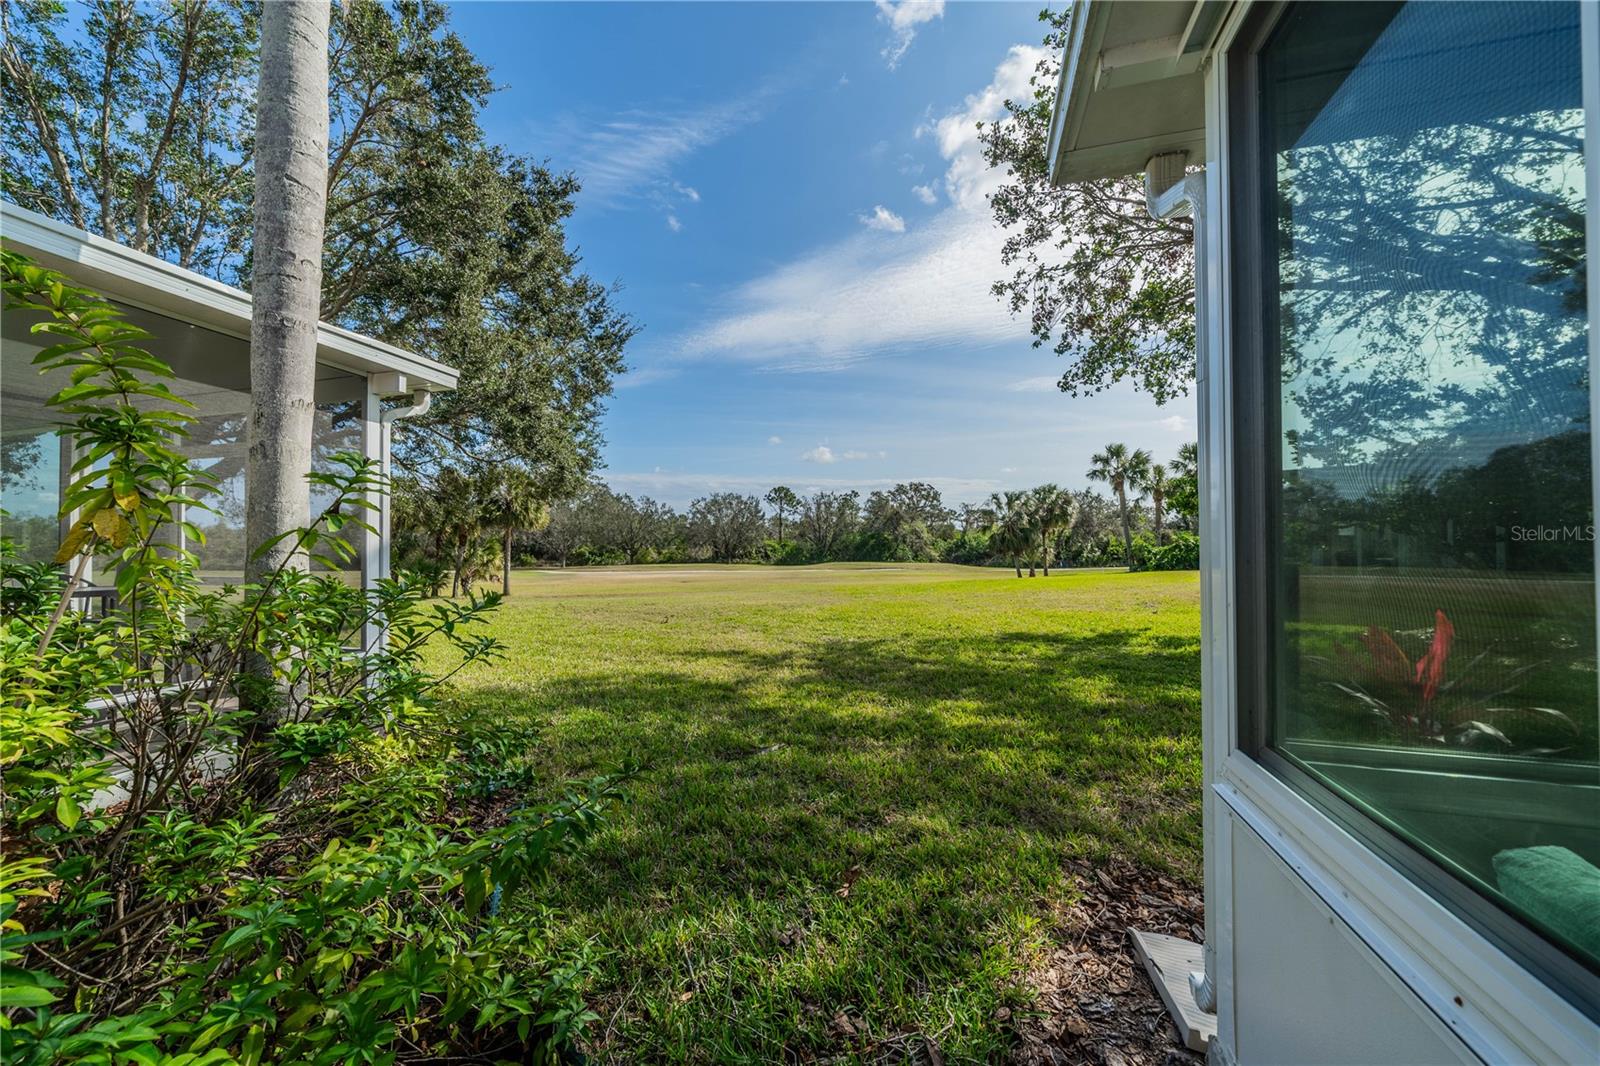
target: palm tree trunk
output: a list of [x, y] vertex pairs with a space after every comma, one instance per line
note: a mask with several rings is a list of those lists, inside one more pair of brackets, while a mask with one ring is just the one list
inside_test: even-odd
[[1013, 563], [1017, 578], [1021, 579], [1023, 575], [1021, 570], [1020, 561], [1017, 556], [1013, 556]]
[[511, 596], [511, 553], [513, 534], [512, 528], [508, 526], [504, 529], [503, 544], [503, 563], [502, 567], [503, 575], [503, 596], [507, 597]]
[[310, 472], [317, 342], [326, 204], [328, 129], [328, 35], [330, 12], [327, 0], [287, 0], [264, 5], [262, 12], [252, 240], [251, 405], [248, 434], [246, 510], [247, 580], [259, 580], [286, 564], [305, 567], [305, 558], [291, 559], [293, 539], [285, 539], [259, 555], [256, 551], [275, 537], [309, 523], [309, 495], [306, 475]]
[[1125, 554], [1125, 565], [1131, 569], [1132, 563], [1131, 540], [1125, 488], [1119, 485], [1117, 489], [1122, 537], [1124, 542]]

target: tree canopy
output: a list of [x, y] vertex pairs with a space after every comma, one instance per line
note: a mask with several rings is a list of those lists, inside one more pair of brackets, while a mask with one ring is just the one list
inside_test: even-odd
[[1153, 220], [1146, 209], [1141, 180], [1138, 176], [1056, 186], [1050, 181], [1047, 156], [1051, 111], [1071, 14], [1044, 10], [1046, 57], [1037, 65], [1030, 98], [1006, 101], [1007, 118], [981, 126], [980, 137], [988, 166], [1004, 171], [1005, 182], [990, 199], [994, 219], [1007, 230], [1001, 262], [1011, 273], [993, 284], [993, 293], [1029, 321], [1035, 347], [1048, 346], [1069, 360], [1058, 387], [1071, 395], [1093, 394], [1126, 379], [1161, 403], [1187, 394], [1195, 371], [1195, 320], [1192, 223], [1190, 219]]
[[[540, 161], [514, 155], [487, 142], [477, 119], [494, 87], [488, 71], [450, 29], [448, 6], [428, 0], [344, 0], [333, 8], [329, 64], [330, 135], [321, 317], [453, 365], [463, 372], [459, 389], [439, 397], [426, 417], [396, 424], [395, 457], [400, 467], [427, 478], [448, 457], [523, 463], [550, 496], [577, 491], [600, 461], [599, 417], [637, 325], [614, 305], [614, 290], [589, 278], [564, 234], [579, 182]], [[25, 206], [223, 281], [248, 285], [254, 160], [254, 82], [259, 46], [259, 7], [241, 0], [189, 0], [166, 7], [106, 0], [82, 9], [46, 2], [7, 4], [1, 9], [5, 194]]]

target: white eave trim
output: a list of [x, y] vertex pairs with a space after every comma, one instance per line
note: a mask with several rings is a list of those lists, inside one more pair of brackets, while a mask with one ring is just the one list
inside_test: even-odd
[[[248, 293], [96, 235], [82, 231], [0, 199], [0, 234], [9, 246], [48, 267], [64, 272], [75, 282], [120, 302], [246, 340], [250, 337], [251, 298]], [[317, 362], [363, 375], [398, 371], [417, 387], [432, 390], [453, 390], [460, 373], [453, 367], [341, 327], [319, 323]]]
[[1079, 71], [1084, 61], [1098, 55], [1109, 13], [1109, 3], [1104, 0], [1095, 4], [1089, 0], [1075, 0], [1071, 13], [1069, 27], [1070, 36], [1064, 52], [1051, 119], [1051, 126], [1047, 149], [1051, 181], [1056, 181], [1069, 146], [1064, 143], [1068, 128], [1076, 128], [1077, 113], [1081, 111], [1087, 93], [1073, 91], [1075, 86], [1085, 83]]

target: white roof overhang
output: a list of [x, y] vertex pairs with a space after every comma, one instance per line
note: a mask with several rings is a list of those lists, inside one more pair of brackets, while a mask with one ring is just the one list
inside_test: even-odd
[[1048, 151], [1051, 180], [1058, 184], [1129, 175], [1142, 171], [1150, 157], [1176, 151], [1202, 156], [1205, 142], [1203, 67], [1231, 2], [1222, 0], [1078, 0], [1072, 6], [1067, 43], [1053, 111]]
[[[248, 342], [251, 324], [251, 296], [246, 292], [7, 202], [0, 200], [0, 237], [14, 250], [113, 301], [169, 317]], [[460, 373], [453, 367], [338, 326], [322, 323], [318, 327], [317, 362], [361, 375], [399, 374], [407, 380], [406, 389], [449, 390], [455, 387]]]

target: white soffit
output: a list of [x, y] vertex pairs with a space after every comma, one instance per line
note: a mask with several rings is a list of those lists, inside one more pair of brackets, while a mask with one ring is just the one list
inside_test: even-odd
[[[4, 201], [0, 199], [0, 237], [12, 249], [110, 299], [247, 341], [250, 333], [251, 299], [248, 293]], [[453, 367], [340, 327], [321, 322], [318, 328], [318, 363], [360, 374], [399, 373], [415, 388], [446, 391], [455, 387], [459, 374]]]
[[1151, 155], [1186, 150], [1197, 162], [1204, 152], [1204, 85], [1202, 67], [1230, 3], [1220, 0], [1077, 0], [1071, 11], [1070, 34], [1053, 111], [1049, 148], [1052, 181], [1060, 184], [1140, 173]]

